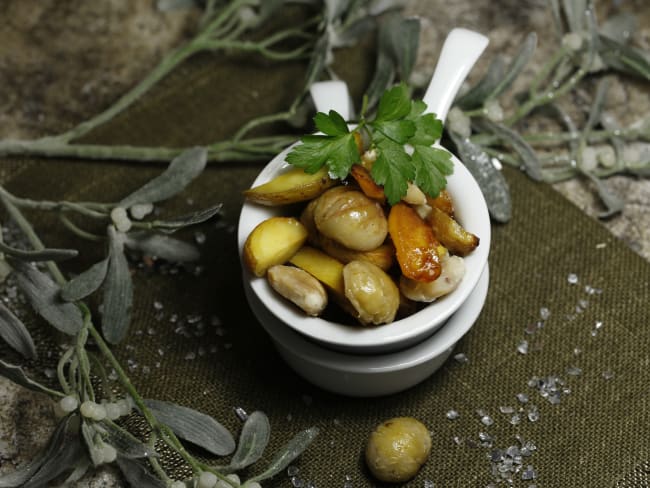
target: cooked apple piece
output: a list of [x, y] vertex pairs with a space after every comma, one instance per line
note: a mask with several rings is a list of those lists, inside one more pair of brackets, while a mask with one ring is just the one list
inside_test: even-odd
[[453, 201], [449, 192], [445, 189], [443, 189], [436, 198], [427, 197], [427, 204], [433, 208], [437, 208], [453, 218], [454, 214], [454, 208]]
[[293, 168], [286, 172], [261, 185], [245, 191], [244, 194], [249, 201], [268, 206], [275, 206], [288, 204], [310, 200], [318, 196], [337, 182], [330, 178], [325, 167], [324, 168], [313, 174], [309, 174], [300, 168]]
[[290, 258], [289, 262], [294, 265], [306, 271], [317, 279], [333, 292], [341, 297], [345, 297], [345, 290], [343, 278], [343, 271], [344, 265], [334, 258], [319, 250], [309, 246], [303, 246]]
[[400, 290], [404, 296], [411, 300], [418, 302], [432, 302], [439, 298], [452, 292], [460, 283], [465, 273], [465, 267], [463, 257], [448, 255], [442, 258], [442, 271], [440, 276], [432, 282], [427, 283], [411, 280], [402, 276], [399, 283]]
[[255, 227], [244, 244], [243, 255], [244, 260], [249, 269], [257, 276], [264, 276], [269, 267], [286, 262], [301, 248], [307, 238], [307, 230], [298, 220], [292, 217], [272, 217], [262, 222]]
[[357, 183], [365, 195], [384, 204], [386, 199], [384, 191], [382, 187], [376, 184], [371, 175], [369, 170], [359, 164], [357, 164], [352, 166], [350, 174]]
[[465, 256], [473, 251], [479, 244], [479, 238], [466, 230], [454, 219], [444, 212], [436, 207], [432, 207], [432, 212], [429, 214], [428, 221], [431, 225], [434, 234], [441, 243], [453, 254], [461, 256]]
[[397, 260], [404, 276], [417, 281], [430, 282], [436, 279], [441, 273], [440, 257], [438, 253], [439, 243], [435, 237], [431, 225], [421, 219], [415, 210], [407, 204], [401, 202], [396, 204], [391, 208], [388, 219], [388, 227], [390, 236], [395, 247]]

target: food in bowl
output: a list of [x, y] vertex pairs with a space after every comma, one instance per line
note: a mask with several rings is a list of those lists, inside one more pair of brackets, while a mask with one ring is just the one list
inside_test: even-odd
[[[411, 204], [403, 200], [390, 208], [375, 187], [369, 195], [354, 176], [334, 182], [325, 174], [315, 177], [297, 168], [246, 192], [248, 200], [265, 205], [302, 203], [302, 208], [293, 216], [274, 216], [259, 223], [247, 237], [243, 251], [244, 261], [252, 273], [259, 277], [267, 276], [273, 289], [312, 316], [321, 315], [331, 300], [365, 326], [390, 323], [419, 309], [417, 303], [429, 303], [453, 291], [463, 278], [465, 269], [463, 257], [472, 252], [479, 244], [479, 238], [463, 228], [454, 217], [454, 204], [448, 192], [443, 191], [436, 198], [424, 197], [423, 203]], [[288, 269], [288, 264], [303, 273]], [[323, 292], [317, 285], [323, 285], [327, 293]]]
[[[453, 172], [454, 163], [449, 152], [431, 145], [441, 136], [442, 124], [433, 114], [425, 113], [426, 104], [411, 100], [406, 86], [402, 84], [387, 91], [382, 97], [373, 121], [363, 116], [352, 130], [337, 112], [319, 113], [313, 119], [321, 134], [305, 136], [284, 155], [284, 160], [295, 167], [245, 192], [247, 199], [254, 203], [272, 206], [301, 203], [302, 208], [288, 215], [275, 215], [257, 224], [246, 238], [242, 251], [244, 262], [256, 277], [263, 277], [272, 266], [293, 265], [308, 273], [325, 285], [329, 298], [364, 325], [379, 325], [393, 322], [418, 310], [417, 303], [429, 303], [453, 291], [466, 273], [463, 258], [478, 246], [480, 238], [463, 228], [455, 218], [451, 196], [443, 189], [448, 181], [444, 178]], [[322, 307], [321, 296], [306, 279], [294, 279], [285, 268], [274, 268], [271, 288], [312, 315]]]

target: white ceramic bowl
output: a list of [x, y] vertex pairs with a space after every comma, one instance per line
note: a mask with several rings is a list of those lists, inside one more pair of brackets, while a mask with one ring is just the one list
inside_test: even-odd
[[[277, 294], [271, 287], [266, 279], [256, 277], [244, 267], [244, 281], [249, 284], [254, 294], [275, 317], [296, 331], [325, 346], [345, 352], [373, 354], [406, 348], [428, 337], [453, 314], [459, 309], [475, 287], [486, 265], [489, 252], [491, 235], [490, 221], [486, 203], [476, 181], [461, 162], [453, 156], [454, 172], [448, 179], [447, 188], [454, 201], [456, 217], [465, 228], [480, 238], [480, 245], [465, 258], [466, 273], [456, 290], [428, 305], [413, 315], [386, 325], [366, 327], [338, 323], [315, 317], [309, 317], [294, 305]], [[240, 255], [248, 235], [262, 221], [276, 215], [288, 215], [289, 209], [285, 207], [269, 207], [246, 202], [243, 207], [239, 220], [238, 239]], [[278, 155], [263, 169], [253, 185], [258, 187], [289, 168], [284, 159], [290, 148]]]
[[416, 345], [398, 352], [378, 355], [358, 355], [341, 353], [317, 345], [292, 330], [270, 313], [253, 291], [249, 283], [245, 283], [245, 291], [253, 312], [273, 341], [278, 351], [291, 368], [308, 381], [328, 391], [353, 397], [373, 397], [393, 394], [407, 389], [423, 381], [436, 371], [447, 359], [456, 343], [467, 333], [476, 320], [484, 304], [488, 288], [489, 271], [487, 266], [482, 273], [477, 285], [460, 309], [448, 319], [436, 333]]

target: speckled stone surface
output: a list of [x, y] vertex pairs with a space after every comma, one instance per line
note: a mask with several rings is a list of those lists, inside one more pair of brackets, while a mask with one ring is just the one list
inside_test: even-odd
[[[3, 137], [35, 137], [59, 131], [98, 111], [151, 69], [165, 52], [186, 38], [197, 17], [196, 12], [181, 10], [163, 14], [155, 10], [153, 1], [105, 0], [99, 2], [42, 0], [5, 0], [0, 8], [0, 132]], [[409, 13], [423, 16], [422, 49], [418, 63], [418, 71], [431, 71], [446, 33], [453, 26], [470, 27], [488, 35], [491, 41], [487, 54], [478, 64], [473, 75], [482, 73], [491, 54], [497, 52], [513, 53], [527, 31], [536, 30], [540, 40], [536, 60], [549, 52], [552, 25], [545, 2], [506, 0], [499, 2], [488, 0], [464, 0], [455, 2], [432, 0], [409, 0], [406, 7]], [[25, 391], [0, 378], [0, 471], [4, 472], [29, 458], [45, 441], [54, 421], [51, 402], [42, 396]], [[622, 214], [604, 222], [608, 229], [646, 259], [650, 261], [650, 181], [616, 176], [608, 181], [608, 186], [627, 201]], [[610, 107], [623, 121], [632, 121], [646, 115], [650, 109], [648, 85], [625, 84], [615, 106]], [[587, 181], [573, 180], [559, 184], [554, 187], [592, 217], [602, 209]], [[639, 13], [639, 30], [636, 41], [647, 47], [650, 43], [650, 9], [643, 0], [619, 2]], [[114, 469], [105, 469], [86, 477], [74, 485], [80, 488], [124, 486]]]

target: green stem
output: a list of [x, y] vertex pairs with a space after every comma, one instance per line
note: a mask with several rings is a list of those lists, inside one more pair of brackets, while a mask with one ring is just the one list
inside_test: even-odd
[[566, 82], [555, 90], [552, 87], [546, 91], [530, 98], [516, 110], [514, 114], [505, 121], [506, 125], [511, 126], [527, 115], [536, 108], [542, 105], [549, 103], [562, 96], [575, 87], [580, 80], [587, 74], [587, 70], [585, 67], [581, 67]]
[[[91, 321], [88, 326], [88, 331], [95, 341], [96, 344], [102, 353], [107, 359], [118, 376], [120, 382], [126, 391], [133, 399], [136, 405], [150, 425], [155, 428], [160, 428], [161, 425], [145, 405], [143, 400], [132, 383], [119, 362], [113, 354], [101, 335], [97, 330]], [[85, 306], [81, 307], [87, 311]]]
[[[0, 196], [4, 197], [15, 206], [37, 210], [52, 211], [74, 211], [86, 216], [94, 218], [103, 219], [107, 217], [110, 204], [88, 204], [84, 202], [74, 202], [62, 201], [58, 202], [43, 200], [39, 201], [18, 197], [12, 194], [0, 186]], [[103, 208], [104, 211], [95, 210], [95, 208]]]
[[81, 401], [88, 399], [95, 402], [95, 395], [90, 376], [90, 366], [88, 357], [85, 350], [88, 336], [88, 326], [90, 322], [90, 315], [86, 314], [84, 317], [84, 323], [77, 335], [77, 339], [75, 345], [75, 352], [79, 362], [79, 368], [83, 390]]
[[[152, 468], [159, 478], [164, 481], [168, 485], [172, 481], [162, 467], [156, 457], [150, 456], [147, 458]], [[148, 441], [148, 445], [155, 451], [155, 444], [158, 438], [156, 432], [152, 431]]]
[[109, 382], [107, 374], [104, 366], [97, 356], [94, 354], [86, 352], [87, 356], [93, 363], [99, 372], [99, 376], [103, 390], [103, 392], [108, 394], [109, 401], [113, 401], [115, 396], [112, 390], [109, 386]]
[[537, 93], [540, 85], [564, 58], [568, 52], [567, 48], [563, 45], [553, 56], [551, 59], [546, 62], [540, 71], [535, 77], [532, 81], [529, 90], [530, 95], [533, 96]]
[[[35, 156], [53, 158], [73, 158], [80, 159], [137, 161], [148, 162], [168, 162], [188, 148], [182, 147], [171, 148], [159, 147], [142, 147], [126, 145], [71, 144], [49, 139], [45, 141], [41, 139], [32, 141], [20, 141], [10, 140], [0, 141], [0, 156]], [[245, 140], [230, 140], [213, 143], [208, 146], [208, 159], [213, 162], [244, 160], [248, 161], [257, 159], [261, 156], [270, 157], [274, 155], [285, 146], [295, 141], [295, 136], [287, 135], [253, 138]], [[283, 116], [277, 120], [287, 120]]]
[[257, 127], [268, 124], [273, 122], [284, 121], [288, 120], [293, 114], [293, 110], [289, 111], [257, 117], [249, 121], [241, 127], [233, 137], [233, 141], [236, 143], [242, 140], [245, 135], [252, 130]]
[[[577, 132], [570, 132], [527, 134], [521, 136], [530, 144], [542, 146], [553, 146], [562, 145], [567, 142], [578, 141], [581, 133]], [[641, 135], [639, 129], [635, 128], [626, 128], [618, 130], [596, 130], [590, 131], [587, 139], [589, 143], [595, 143], [604, 142], [613, 137], [619, 137], [626, 140], [636, 139]], [[501, 139], [498, 135], [488, 134], [478, 134], [470, 137], [471, 142], [481, 145], [493, 145], [501, 143]]]
[[57, 367], [57, 374], [58, 380], [62, 388], [66, 395], [69, 395], [73, 393], [72, 389], [66, 378], [64, 368], [65, 370], [65, 364], [69, 362], [75, 350], [74, 347], [69, 347], [64, 353], [59, 360]]
[[80, 228], [66, 217], [62, 212], [58, 217], [62, 224], [67, 228], [74, 234], [82, 238], [95, 242], [101, 242], [105, 241], [105, 237], [88, 232]]
[[[12, 203], [8, 197], [9, 193], [0, 185], [0, 199], [11, 217], [28, 239], [35, 250], [42, 250], [46, 248], [30, 224], [19, 209]], [[58, 284], [62, 285], [67, 281], [56, 264], [52, 261], [47, 261], [46, 264], [50, 272]]]

